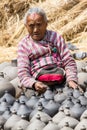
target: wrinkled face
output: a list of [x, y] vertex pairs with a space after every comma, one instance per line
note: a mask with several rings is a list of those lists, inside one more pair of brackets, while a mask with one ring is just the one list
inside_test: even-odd
[[26, 26], [30, 35], [31, 36], [33, 40], [38, 41], [42, 40], [44, 37], [46, 31], [47, 23], [44, 19], [44, 17], [39, 14], [34, 13], [34, 14], [29, 15], [27, 18], [27, 22]]

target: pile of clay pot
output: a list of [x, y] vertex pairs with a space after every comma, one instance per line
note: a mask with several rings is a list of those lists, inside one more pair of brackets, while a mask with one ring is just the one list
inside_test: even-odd
[[40, 95], [35, 91], [31, 89], [23, 90], [19, 87], [20, 85], [19, 78], [18, 80], [17, 73], [17, 62], [16, 60], [12, 60], [9, 64], [9, 62], [5, 62], [0, 64], [0, 130], [87, 130], [87, 80], [87, 65], [86, 61], [79, 61], [77, 62], [78, 76], [79, 85], [81, 86], [84, 91], [85, 92], [83, 92], [78, 89], [73, 89], [68, 87], [67, 84], [60, 85], [56, 85], [55, 89], [53, 85], [52, 88], [48, 88], [45, 93]]

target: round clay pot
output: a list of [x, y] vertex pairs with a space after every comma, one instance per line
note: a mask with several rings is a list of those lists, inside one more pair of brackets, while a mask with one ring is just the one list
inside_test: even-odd
[[62, 93], [64, 92], [63, 91], [59, 92], [54, 96], [54, 100], [59, 103], [61, 103], [67, 98], [66, 94]]
[[17, 115], [22, 116], [22, 115], [26, 115], [27, 119], [28, 120], [29, 120], [29, 116], [32, 110], [24, 103], [26, 102], [22, 102], [20, 105], [19, 109], [17, 111]]
[[85, 117], [79, 122], [75, 128], [75, 130], [82, 130], [84, 125], [84, 129], [87, 129], [87, 114], [86, 117]]
[[48, 87], [44, 94], [45, 99], [50, 100], [54, 98], [54, 94], [51, 89], [52, 88]]
[[27, 128], [26, 130], [41, 130], [45, 127], [45, 123], [40, 120], [40, 116], [38, 115], [36, 119], [31, 123], [30, 124]]
[[1, 73], [3, 69], [8, 66], [11, 66], [11, 63], [9, 62], [3, 62], [1, 63], [0, 64], [0, 71]]
[[74, 89], [73, 94], [74, 98], [77, 98], [75, 99], [79, 98], [80, 94], [81, 96], [81, 93], [77, 87], [76, 89]]
[[10, 117], [12, 113], [11, 112], [9, 106], [2, 115], [7, 121]]
[[15, 96], [15, 89], [11, 83], [9, 81], [5, 80], [0, 80], [0, 96], [1, 98], [4, 94], [6, 90], [10, 93], [8, 94], [11, 94], [14, 98]]
[[32, 96], [26, 103], [26, 104], [28, 107], [33, 109], [36, 103], [37, 103], [39, 99], [35, 94], [33, 95]]
[[19, 97], [21, 92], [22, 92], [22, 89], [19, 88], [20, 84], [20, 81], [18, 77], [15, 78], [10, 81], [10, 82], [13, 86], [14, 87], [16, 92], [16, 96], [14, 96], [18, 98]]
[[8, 104], [12, 105], [14, 103], [15, 99], [10, 93], [6, 90], [4, 94], [1, 98], [0, 101], [4, 100], [2, 99], [7, 99], [5, 100], [9, 103]]
[[46, 106], [44, 106], [44, 111], [49, 115], [52, 117], [57, 113], [60, 106], [61, 105], [57, 103], [53, 100], [50, 100]]
[[23, 91], [22, 93], [21, 91], [21, 94], [19, 98], [18, 98], [20, 103], [25, 102], [25, 104], [28, 100], [28, 99]]
[[79, 72], [81, 73], [78, 73], [78, 84], [85, 90], [86, 89], [86, 85], [84, 83], [87, 79], [87, 73], [83, 72]]
[[30, 122], [32, 122], [36, 119], [38, 115], [40, 116], [40, 120], [46, 124], [50, 121], [48, 120], [51, 120], [51, 118], [47, 113], [43, 112], [43, 108], [39, 107], [38, 106], [38, 110], [35, 114], [31, 119]]
[[74, 129], [70, 128], [68, 122], [66, 122], [65, 126], [61, 129], [59, 130], [72, 130]]
[[17, 77], [18, 73], [17, 71], [17, 67], [10, 66], [6, 66], [8, 67], [5, 67], [2, 71], [4, 75], [4, 78], [9, 80], [10, 81]]
[[79, 119], [81, 115], [85, 110], [86, 108], [85, 107], [81, 105], [79, 100], [78, 99], [76, 103], [70, 110], [71, 116], [79, 120]]
[[10, 107], [6, 100], [7, 99], [3, 99], [0, 105], [0, 114], [2, 114], [6, 111], [8, 107]]
[[23, 129], [21, 130], [26, 130], [27, 126], [28, 128], [29, 122], [27, 120], [23, 119], [19, 120], [17, 123], [16, 121], [16, 125], [15, 123], [11, 130], [18, 130], [20, 127], [20, 130]]
[[67, 105], [69, 108], [72, 108], [74, 104], [72, 101], [72, 99], [73, 98], [69, 97], [64, 101], [62, 102], [62, 106], [64, 109]]
[[15, 109], [15, 112], [17, 112], [20, 106], [19, 100], [17, 98], [12, 106], [11, 106], [10, 110], [12, 113]]
[[78, 120], [70, 116], [70, 113], [67, 112], [65, 118], [64, 118], [59, 122], [58, 126], [60, 129], [64, 127], [66, 123], [66, 121], [67, 121], [69, 125], [73, 130], [75, 127], [79, 122]]
[[6, 121], [6, 119], [2, 116], [0, 115], [0, 130], [1, 130], [1, 128], [3, 128]]
[[82, 93], [80, 97], [78, 99], [80, 100], [81, 104], [81, 105], [85, 105], [86, 107], [87, 103], [87, 99], [84, 95], [84, 93]]
[[42, 129], [45, 130], [59, 130], [58, 125], [51, 121], [49, 121], [49, 123]]
[[65, 116], [64, 109], [62, 107], [60, 108], [58, 113], [54, 115], [52, 119], [54, 123], [55, 122], [57, 125], [64, 117], [65, 119]]
[[4, 130], [11, 130], [15, 123], [16, 124], [20, 119], [21, 121], [21, 117], [17, 115], [16, 114], [14, 110], [14, 114], [13, 112], [11, 116], [5, 123], [4, 126]]
[[85, 67], [87, 64], [85, 61], [76, 61], [77, 68], [78, 72], [82, 72], [82, 67]]

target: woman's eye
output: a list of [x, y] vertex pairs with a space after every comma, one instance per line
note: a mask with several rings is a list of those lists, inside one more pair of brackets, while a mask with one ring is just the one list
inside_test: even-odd
[[30, 28], [33, 28], [35, 26], [33, 25], [29, 25]]
[[36, 25], [40, 26], [43, 24], [39, 23]]

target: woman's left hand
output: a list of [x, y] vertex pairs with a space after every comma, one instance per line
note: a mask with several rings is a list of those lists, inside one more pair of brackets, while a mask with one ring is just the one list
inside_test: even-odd
[[73, 81], [69, 81], [68, 83], [69, 87], [73, 88], [74, 89], [78, 88], [82, 93], [84, 92], [82, 88], [75, 82]]
[[78, 84], [73, 81], [69, 81], [69, 83], [68, 81], [69, 87], [74, 88], [74, 89], [78, 87]]

